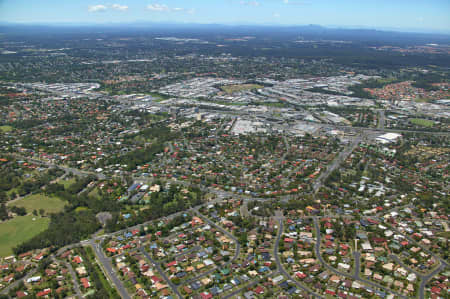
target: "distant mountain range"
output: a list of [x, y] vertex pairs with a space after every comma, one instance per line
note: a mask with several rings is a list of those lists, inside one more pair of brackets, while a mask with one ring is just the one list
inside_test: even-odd
[[141, 21], [137, 21], [132, 23], [103, 23], [99, 24], [61, 23], [54, 23], [50, 24], [14, 23], [0, 22], [0, 32], [14, 34], [32, 34], [39, 31], [48, 32], [94, 32], [100, 30], [105, 33], [139, 31], [185, 34], [189, 32], [201, 33], [216, 33], [233, 35], [250, 34], [256, 35], [268, 33], [284, 36], [297, 36], [307, 39], [336, 39], [360, 41], [403, 41], [407, 40], [415, 43], [422, 44], [427, 43], [450, 44], [450, 33], [414, 32], [409, 31], [407, 32], [386, 29], [386, 30], [366, 28], [350, 28], [328, 27], [313, 24], [309, 25], [299, 26], [263, 25], [216, 24], [170, 23]]

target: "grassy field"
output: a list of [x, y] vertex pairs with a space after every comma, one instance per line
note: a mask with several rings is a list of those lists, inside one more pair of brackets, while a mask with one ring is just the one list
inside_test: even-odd
[[59, 183], [63, 185], [64, 185], [65, 188], [71, 187], [69, 186], [76, 182], [76, 179], [75, 178], [71, 178], [71, 179], [62, 180], [57, 183]]
[[433, 121], [425, 119], [424, 119], [413, 118], [408, 120], [413, 124], [425, 127], [433, 127], [435, 123]]
[[248, 90], [257, 89], [263, 88], [263, 86], [255, 84], [240, 84], [236, 85], [229, 85], [221, 86], [220, 88], [225, 92], [229, 94], [236, 92]]
[[[50, 219], [48, 218], [41, 218], [33, 216], [20, 216], [5, 222], [0, 223], [0, 256], [4, 257], [12, 254], [12, 248], [20, 244], [25, 241], [30, 239], [41, 232], [47, 229]], [[33, 217], [35, 219], [33, 222]]]
[[2, 126], [0, 126], [0, 132], [4, 133], [9, 132], [13, 130], [13, 127], [6, 125]]
[[77, 207], [75, 210], [75, 212], [77, 212], [86, 211], [90, 209], [87, 207]]
[[88, 196], [92, 196], [93, 197], [98, 198], [100, 197], [99, 192], [100, 191], [96, 188], [95, 188], [89, 192]]
[[24, 207], [29, 213], [35, 210], [39, 211], [40, 209], [44, 209], [46, 213], [55, 213], [59, 212], [64, 208], [65, 202], [57, 198], [53, 197], [48, 197], [42, 194], [34, 194], [36, 195], [31, 195], [17, 201], [12, 204], [13, 206]]

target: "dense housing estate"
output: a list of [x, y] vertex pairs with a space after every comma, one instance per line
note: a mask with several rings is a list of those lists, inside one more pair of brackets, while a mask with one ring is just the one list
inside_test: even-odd
[[221, 35], [198, 33], [193, 38], [152, 33], [123, 35], [107, 33], [69, 35], [63, 40], [50, 36], [42, 44], [33, 39], [0, 38], [0, 298], [394, 298], [448, 298], [450, 270], [448, 265], [450, 128], [448, 47], [444, 45], [419, 46], [420, 41], [397, 41], [395, 46], [375, 46], [356, 40], [299, 38], [298, 34], [281, 37], [260, 34], [228, 33]]

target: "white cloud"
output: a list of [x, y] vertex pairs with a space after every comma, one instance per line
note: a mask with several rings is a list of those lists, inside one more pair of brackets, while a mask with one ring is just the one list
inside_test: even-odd
[[241, 1], [240, 4], [243, 5], [251, 6], [255, 6], [255, 7], [260, 5], [260, 3], [256, 1]]
[[156, 4], [151, 4], [147, 6], [147, 9], [151, 11], [158, 12], [183, 12], [188, 14], [192, 14], [195, 13], [195, 9], [188, 9], [180, 7], [171, 8], [168, 6], [164, 4], [160, 4], [154, 3]]
[[104, 5], [92, 5], [88, 7], [88, 11], [91, 12], [97, 12], [104, 11], [108, 8]]
[[278, 18], [282, 17], [281, 16], [279, 13], [275, 13], [274, 12], [273, 17]]
[[120, 11], [127, 11], [129, 7], [125, 5], [115, 4], [114, 4], [110, 7], [112, 7], [112, 9]]
[[170, 11], [170, 9], [167, 5], [161, 4], [151, 4], [147, 6], [147, 9], [153, 11], [162, 12], [166, 11]]

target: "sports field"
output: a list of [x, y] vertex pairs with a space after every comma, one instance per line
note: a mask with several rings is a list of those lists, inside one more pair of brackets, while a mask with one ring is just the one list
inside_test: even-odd
[[263, 86], [255, 84], [240, 84], [238, 85], [229, 85], [221, 86], [220, 88], [225, 92], [229, 94], [233, 94], [231, 93], [247, 90], [258, 89], [263, 88]]
[[408, 120], [413, 124], [425, 127], [432, 127], [434, 126], [434, 122], [430, 120], [425, 119], [413, 118]]
[[0, 126], [0, 132], [4, 133], [12, 131], [14, 129], [10, 126], [6, 125], [2, 126]]
[[47, 213], [55, 213], [59, 212], [64, 208], [65, 202], [57, 198], [53, 197], [49, 197], [45, 195], [41, 194], [34, 194], [36, 195], [31, 195], [19, 200], [12, 203], [12, 206], [24, 207], [27, 211], [28, 214], [34, 211], [32, 210], [38, 210], [43, 209]]
[[16, 246], [33, 237], [43, 231], [47, 229], [50, 219], [46, 217], [43, 218], [30, 215], [26, 216], [19, 216], [5, 222], [0, 223], [0, 256], [4, 257], [12, 254], [12, 249]]

